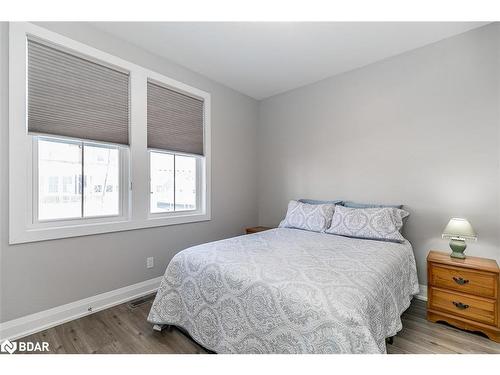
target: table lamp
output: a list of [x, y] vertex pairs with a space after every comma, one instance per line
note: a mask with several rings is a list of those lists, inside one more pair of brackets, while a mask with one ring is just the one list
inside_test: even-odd
[[452, 252], [450, 256], [454, 258], [465, 259], [465, 255], [464, 252], [467, 246], [465, 241], [476, 241], [477, 237], [475, 232], [470, 223], [466, 219], [462, 218], [451, 218], [444, 230], [442, 236], [443, 239], [450, 239], [449, 245], [452, 250]]

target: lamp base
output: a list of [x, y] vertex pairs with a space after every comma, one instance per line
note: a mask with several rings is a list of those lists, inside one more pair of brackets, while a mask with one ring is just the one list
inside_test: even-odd
[[449, 256], [453, 258], [464, 259], [466, 258], [464, 252], [467, 246], [464, 240], [458, 239], [451, 239], [449, 243], [451, 250], [452, 248], [452, 252]]

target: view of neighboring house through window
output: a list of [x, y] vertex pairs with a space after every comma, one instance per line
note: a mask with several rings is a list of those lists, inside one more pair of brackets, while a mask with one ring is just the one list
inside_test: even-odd
[[[64, 176], [63, 179], [63, 193], [67, 194], [72, 192], [73, 190], [74, 192], [74, 188], [76, 177], [77, 176]], [[63, 197], [66, 198], [66, 196]]]
[[82, 167], [82, 156], [80, 144], [74, 143], [67, 143], [50, 141], [39, 139], [38, 142], [38, 220], [48, 220], [76, 218], [81, 216], [81, 196], [77, 189], [70, 191], [66, 191], [67, 185], [63, 184], [63, 189], [59, 189], [59, 181], [70, 177], [78, 184], [81, 179]]
[[48, 180], [49, 180], [48, 192], [51, 193], [58, 193], [58, 186], [59, 180], [58, 176], [49, 176]]
[[175, 155], [175, 211], [196, 210], [196, 157]]
[[116, 215], [120, 214], [119, 203], [119, 149], [114, 146], [89, 145], [83, 142], [55, 140], [47, 138], [38, 138], [38, 221]]
[[151, 152], [150, 155], [150, 163], [151, 179], [150, 186], [151, 192], [150, 205], [150, 211], [153, 213], [174, 211], [174, 155], [165, 153]]
[[150, 158], [151, 193], [150, 204], [150, 213], [156, 213], [178, 211], [196, 210], [196, 158], [192, 156], [186, 156], [150, 151]]
[[96, 216], [110, 216], [119, 214], [119, 150], [116, 148], [97, 146], [84, 145], [84, 208], [83, 212], [85, 217]]

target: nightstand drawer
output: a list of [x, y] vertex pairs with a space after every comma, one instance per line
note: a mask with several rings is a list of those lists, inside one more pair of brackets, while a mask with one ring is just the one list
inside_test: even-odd
[[436, 310], [447, 312], [457, 316], [461, 316], [478, 322], [489, 324], [496, 324], [496, 301], [478, 297], [474, 297], [432, 287], [430, 287], [430, 308]]
[[450, 289], [469, 294], [491, 298], [496, 298], [497, 292], [497, 278], [496, 274], [486, 272], [470, 270], [451, 266], [440, 265], [432, 263], [431, 264], [432, 269], [430, 274], [431, 276], [430, 284], [433, 286]]

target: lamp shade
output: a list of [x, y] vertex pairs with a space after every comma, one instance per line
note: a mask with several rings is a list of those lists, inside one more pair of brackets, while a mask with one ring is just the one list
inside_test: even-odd
[[447, 239], [456, 238], [466, 240], [470, 240], [474, 241], [478, 238], [476, 234], [470, 223], [466, 219], [462, 218], [452, 218], [449, 222], [445, 228], [443, 232], [442, 237]]

